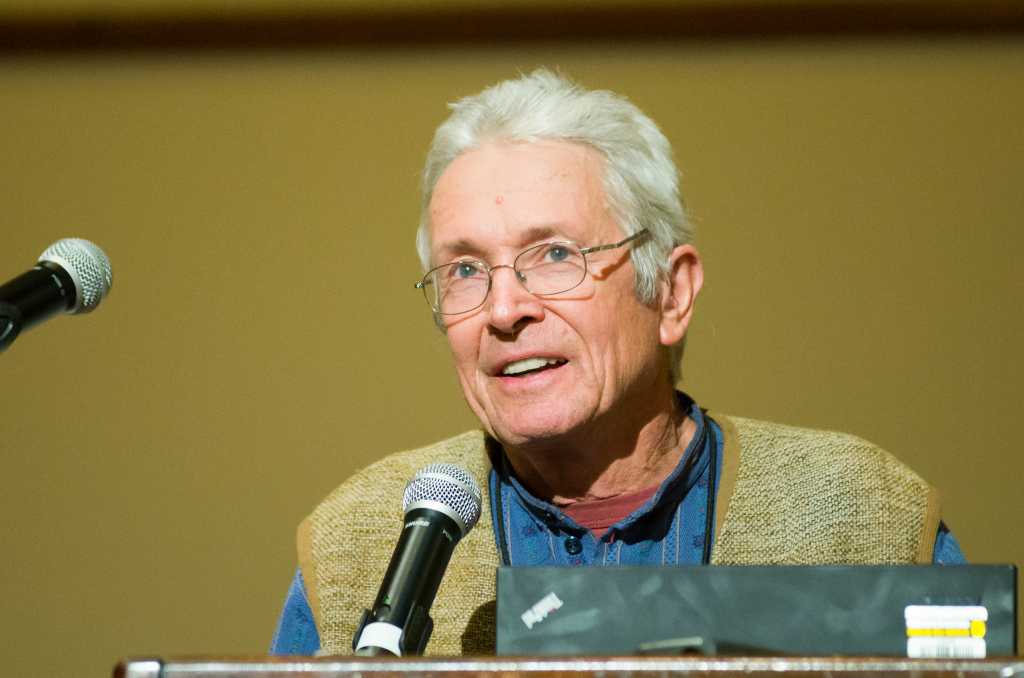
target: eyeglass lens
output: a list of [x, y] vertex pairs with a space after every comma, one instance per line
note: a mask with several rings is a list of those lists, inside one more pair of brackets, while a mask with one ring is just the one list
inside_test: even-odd
[[[584, 255], [573, 243], [555, 242], [541, 244], [530, 248], [519, 254], [512, 265], [520, 281], [529, 292], [539, 295], [550, 295], [568, 291], [579, 285], [586, 276], [586, 264]], [[441, 266], [428, 273], [424, 281], [423, 291], [427, 301], [435, 311], [444, 314], [454, 314], [473, 310], [484, 303], [490, 286], [490, 272], [484, 263], [475, 261], [461, 261]]]

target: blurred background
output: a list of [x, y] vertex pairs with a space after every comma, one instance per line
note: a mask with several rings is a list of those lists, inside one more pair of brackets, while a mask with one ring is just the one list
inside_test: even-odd
[[5, 0], [0, 18], [0, 281], [27, 271], [45, 246], [64, 236], [87, 237], [105, 248], [114, 265], [114, 292], [92, 316], [55, 319], [26, 333], [0, 359], [0, 458], [3, 464], [0, 659], [6, 675], [106, 675], [122, 656], [265, 653], [295, 564], [294, 528], [319, 500], [354, 470], [392, 451], [422, 445], [475, 426], [449, 366], [447, 349], [412, 284], [420, 275], [413, 245], [422, 157], [449, 101], [542, 64], [558, 68], [588, 86], [623, 92], [661, 124], [674, 146], [708, 275], [687, 349], [682, 386], [707, 407], [728, 413], [856, 433], [889, 449], [941, 490], [945, 517], [972, 562], [1024, 562], [1022, 462], [1016, 432], [1022, 420], [1021, 216], [1024, 212], [1024, 9], [1020, 2], [781, 2], [555, 2], [192, 0]]

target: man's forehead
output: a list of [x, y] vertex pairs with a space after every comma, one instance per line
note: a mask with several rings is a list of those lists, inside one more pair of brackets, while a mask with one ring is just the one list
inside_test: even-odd
[[599, 228], [606, 208], [603, 184], [603, 163], [600, 154], [588, 147], [573, 143], [541, 141], [517, 144], [492, 144], [468, 152], [453, 161], [437, 183], [430, 205], [430, 231], [433, 253], [442, 257], [465, 253], [480, 254], [498, 244], [512, 246], [526, 245], [543, 239], [556, 238], [581, 241], [589, 239], [592, 231]]
[[557, 191], [578, 190], [581, 184], [602, 183], [604, 165], [602, 156], [589, 146], [570, 142], [541, 140], [543, 141], [514, 143], [508, 142], [486, 144], [479, 148], [468, 151], [457, 157], [442, 174], [433, 193], [456, 194], [499, 190], [509, 193], [540, 190]]

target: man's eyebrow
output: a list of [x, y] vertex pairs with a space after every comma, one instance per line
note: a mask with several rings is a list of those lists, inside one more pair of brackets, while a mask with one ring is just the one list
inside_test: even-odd
[[562, 238], [566, 237], [564, 233], [559, 227], [561, 225], [552, 223], [534, 226], [526, 229], [520, 233], [519, 242], [520, 245], [526, 246], [542, 240], [546, 240], [557, 237]]
[[465, 255], [470, 255], [483, 260], [484, 252], [473, 241], [466, 239], [460, 238], [450, 242], [445, 243], [438, 248], [440, 263], [443, 263], [450, 258]]
[[[479, 259], [486, 260], [486, 251], [472, 240], [465, 238], [459, 238], [449, 242], [445, 242], [438, 247], [439, 263], [443, 263], [455, 257], [467, 255]], [[527, 228], [519, 233], [516, 241], [518, 246], [525, 247], [540, 241], [555, 238], [567, 239], [559, 224], [544, 224]]]

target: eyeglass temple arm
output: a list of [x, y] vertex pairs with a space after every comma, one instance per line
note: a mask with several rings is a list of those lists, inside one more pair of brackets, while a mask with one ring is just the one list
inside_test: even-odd
[[580, 252], [585, 255], [586, 254], [618, 248], [634, 240], [647, 233], [647, 229], [644, 228], [616, 243], [609, 244], [580, 249]]

